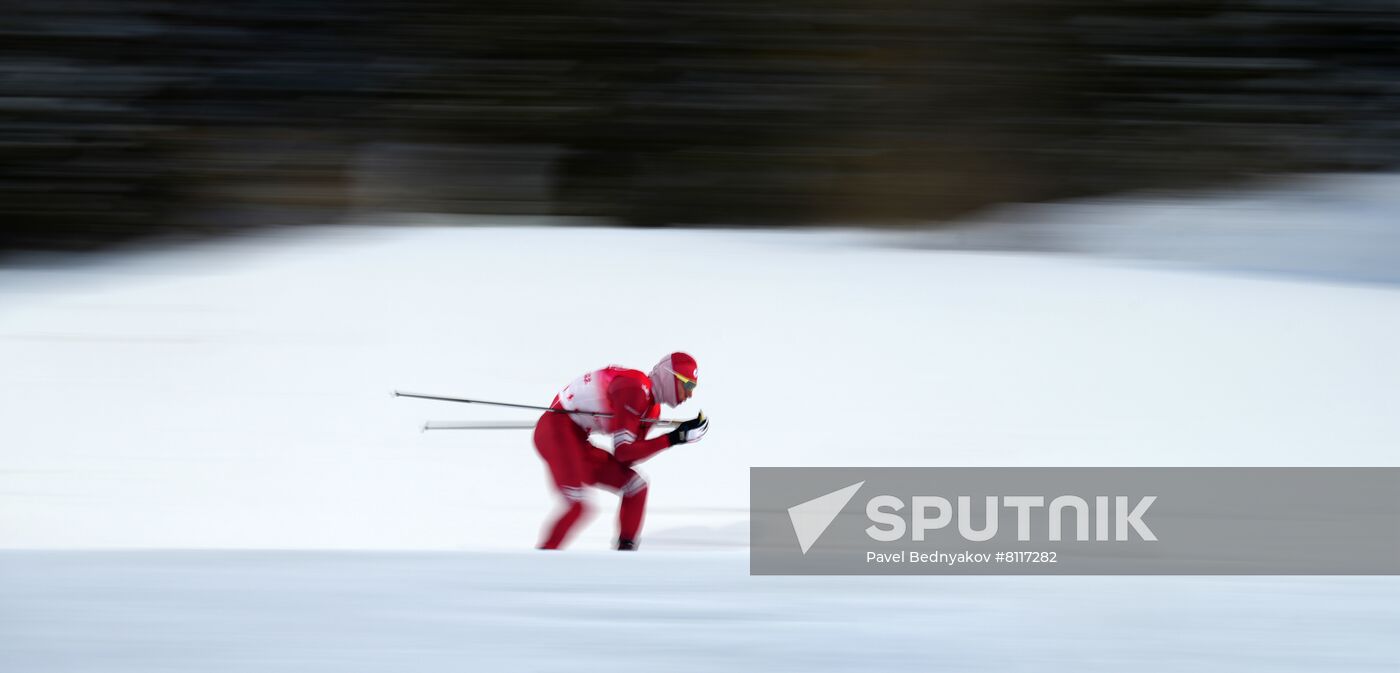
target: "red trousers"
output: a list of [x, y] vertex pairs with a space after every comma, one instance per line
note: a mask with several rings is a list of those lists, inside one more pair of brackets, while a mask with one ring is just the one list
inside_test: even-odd
[[609, 453], [589, 444], [587, 432], [572, 421], [566, 414], [544, 413], [535, 428], [534, 439], [537, 450], [548, 467], [554, 485], [564, 499], [565, 509], [548, 528], [540, 549], [558, 549], [563, 546], [575, 525], [588, 511], [584, 488], [590, 486], [608, 489], [620, 494], [622, 499], [619, 511], [619, 539], [636, 541], [642, 525], [648, 486], [644, 477]]

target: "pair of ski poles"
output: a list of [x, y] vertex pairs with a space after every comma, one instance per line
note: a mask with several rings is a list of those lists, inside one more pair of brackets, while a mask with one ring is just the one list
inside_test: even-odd
[[[402, 397], [462, 403], [476, 404], [577, 415], [584, 415], [602, 418], [611, 418], [613, 414], [600, 412], [584, 411], [573, 411], [541, 406], [453, 397], [404, 392], [395, 390], [392, 394], [396, 397]], [[508, 429], [528, 429], [535, 427], [535, 421], [428, 421], [421, 430]], [[642, 418], [643, 422], [659, 425], [677, 426], [683, 421], [655, 418]]]

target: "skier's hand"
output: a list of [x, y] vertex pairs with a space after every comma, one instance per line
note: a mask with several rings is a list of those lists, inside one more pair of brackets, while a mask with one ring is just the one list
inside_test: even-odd
[[708, 429], [708, 420], [704, 415], [702, 410], [694, 419], [683, 422], [667, 435], [671, 446], [696, 442], [700, 440], [706, 433]]

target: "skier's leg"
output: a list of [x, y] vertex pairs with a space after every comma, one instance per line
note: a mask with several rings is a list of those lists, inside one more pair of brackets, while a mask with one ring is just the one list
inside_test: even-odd
[[589, 511], [586, 503], [580, 500], [567, 501], [566, 507], [549, 529], [547, 535], [538, 548], [545, 550], [556, 550], [562, 548], [575, 525]]
[[643, 522], [648, 491], [648, 485], [645, 479], [637, 475], [635, 485], [630, 489], [624, 489], [619, 512], [619, 539], [618, 548], [624, 550], [631, 550], [635, 549]]
[[635, 550], [643, 522], [649, 484], [641, 474], [609, 456], [606, 461], [598, 463], [593, 480], [600, 486], [605, 486], [619, 493], [621, 500], [619, 511], [619, 533], [618, 548], [624, 550]]
[[548, 528], [540, 549], [561, 549], [577, 523], [587, 512], [584, 487], [584, 448], [592, 448], [587, 442], [585, 433], [563, 414], [545, 413], [537, 425], [534, 435], [537, 450], [548, 466], [553, 483], [564, 500], [564, 509]]

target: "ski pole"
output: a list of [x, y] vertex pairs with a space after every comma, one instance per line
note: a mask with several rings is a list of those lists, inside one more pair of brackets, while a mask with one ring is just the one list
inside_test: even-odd
[[[532, 429], [536, 426], [534, 421], [427, 421], [423, 427], [422, 431], [435, 430], [488, 430], [521, 429]], [[654, 424], [659, 425], [678, 425], [680, 421], [667, 421], [658, 419]]]
[[611, 414], [595, 412], [579, 411], [569, 411], [542, 406], [481, 400], [403, 392], [395, 390], [392, 394], [396, 397], [404, 397], [442, 401], [478, 404], [552, 412], [609, 417]]
[[486, 430], [505, 429], [532, 429], [535, 425], [535, 421], [427, 421], [421, 430], [457, 430], [480, 429]]
[[[550, 407], [491, 401], [403, 392], [395, 390], [392, 394], [396, 397], [404, 397], [442, 401], [479, 404], [542, 411], [553, 413], [562, 413], [572, 415], [586, 415], [604, 418], [611, 418], [614, 414], [598, 412], [557, 409]], [[642, 418], [643, 423], [678, 425], [683, 421], [676, 421], [658, 418]]]

